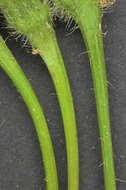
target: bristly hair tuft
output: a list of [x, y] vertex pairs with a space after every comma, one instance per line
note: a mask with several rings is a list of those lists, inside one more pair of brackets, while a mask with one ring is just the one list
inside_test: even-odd
[[70, 28], [70, 33], [72, 33], [77, 27], [77, 26], [75, 23], [73, 27], [73, 25], [74, 21], [72, 17], [70, 16], [69, 12], [64, 9], [61, 9], [56, 6], [53, 4], [51, 4], [50, 8], [51, 12], [51, 16], [53, 21], [56, 21], [57, 19], [62, 22], [65, 22], [66, 24], [66, 29], [69, 30]]

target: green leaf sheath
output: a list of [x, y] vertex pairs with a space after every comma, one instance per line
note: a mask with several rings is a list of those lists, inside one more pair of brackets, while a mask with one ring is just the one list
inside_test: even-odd
[[81, 32], [86, 44], [88, 52], [89, 52], [90, 65], [92, 74], [95, 95], [96, 101], [97, 110], [100, 135], [102, 151], [102, 155], [104, 170], [104, 174], [105, 184], [106, 190], [116, 190], [115, 176], [114, 167], [112, 144], [110, 126], [109, 110], [108, 95], [107, 85], [106, 72], [104, 56], [103, 44], [101, 26], [101, 11], [99, 5], [95, 3], [93, 3], [89, 0], [88, 2], [83, 5], [81, 3], [80, 13], [77, 17], [79, 27], [80, 27]]
[[11, 4], [9, 0], [1, 0], [0, 6], [11, 27], [15, 28], [15, 30], [27, 36], [31, 44], [34, 49], [38, 49], [42, 58], [43, 58], [50, 73], [55, 86], [58, 97], [63, 119], [65, 135], [66, 143], [67, 155], [68, 177], [68, 190], [78, 190], [79, 178], [78, 148], [77, 135], [76, 126], [75, 115], [73, 106], [73, 102], [71, 94], [68, 80], [66, 72], [62, 58], [56, 40], [55, 33], [52, 26], [49, 6], [46, 0], [41, 1], [39, 0], [33, 1], [35, 0], [28, 1], [30, 0], [21, 0], [23, 1], [15, 0], [11, 0]]
[[58, 183], [56, 166], [53, 149], [52, 144], [47, 125], [42, 109], [30, 84], [22, 70], [7, 47], [1, 36], [0, 39], [0, 65], [12, 81], [23, 98], [25, 103], [26, 104], [29, 111], [33, 120], [40, 143], [40, 148], [41, 148], [44, 165], [47, 185], [47, 190], [58, 190]]

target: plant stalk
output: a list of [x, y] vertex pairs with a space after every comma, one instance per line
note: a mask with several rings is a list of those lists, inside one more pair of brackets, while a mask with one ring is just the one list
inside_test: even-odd
[[114, 1], [108, 0], [104, 1], [100, 0], [52, 0], [55, 6], [62, 10], [61, 13], [62, 15], [62, 12], [67, 15], [73, 18], [78, 25], [80, 29], [86, 45], [88, 52], [90, 61], [90, 65], [93, 79], [95, 96], [97, 109], [99, 127], [101, 143], [102, 154], [104, 170], [104, 174], [105, 184], [106, 190], [116, 190], [116, 185], [113, 156], [112, 145], [110, 125], [109, 111], [108, 94], [107, 85], [106, 72], [104, 56], [101, 25], [102, 15], [102, 7], [111, 5], [115, 2]]
[[91, 2], [93, 0], [88, 0], [88, 2], [82, 5], [81, 4], [80, 13], [76, 18], [87, 48], [89, 56], [94, 88], [96, 103], [98, 118], [99, 127], [101, 143], [102, 155], [104, 171], [104, 175], [105, 185], [106, 190], [116, 190], [115, 173], [114, 168], [113, 153], [112, 146], [111, 133], [110, 126], [109, 109], [108, 96], [107, 81], [105, 64], [104, 55], [103, 43], [101, 25], [101, 11], [99, 5]]
[[21, 1], [17, 0], [12, 0], [11, 2], [8, 0], [1, 0], [2, 2], [0, 5], [3, 12], [9, 23], [14, 29], [27, 37], [31, 44], [33, 49], [37, 49], [41, 57], [43, 58], [52, 78], [55, 87], [59, 102], [61, 110], [64, 125], [64, 129], [66, 142], [67, 157], [68, 177], [68, 190], [78, 190], [79, 182], [79, 172], [78, 149], [77, 134], [75, 116], [73, 102], [70, 90], [69, 83], [64, 65], [56, 39], [55, 32], [54, 33], [51, 17], [50, 8], [47, 0], [39, 1], [41, 0], [35, 0], [37, 1], [31, 0], [32, 1], [24, 0]]
[[12, 55], [1, 36], [0, 39], [0, 65], [1, 67], [6, 73], [12, 81], [21, 95], [30, 113], [34, 123], [39, 141], [43, 159], [45, 171], [47, 189], [50, 190], [58, 190], [58, 185], [57, 172], [54, 154], [53, 148], [52, 144], [47, 125], [43, 111], [31, 86], [24, 73], [20, 67], [17, 63], [15, 59]]
[[[34, 38], [32, 42], [32, 39], [30, 40], [32, 44], [40, 50], [40, 56], [43, 58], [48, 69], [54, 84], [58, 98], [61, 110], [63, 120], [65, 136], [66, 143], [67, 157], [68, 177], [68, 190], [78, 190], [79, 188], [79, 170], [78, 149], [77, 132], [76, 127], [75, 114], [74, 110], [73, 101], [71, 93], [68, 79], [66, 71], [60, 51], [57, 43], [54, 31], [53, 30], [48, 32], [48, 31], [44, 32], [45, 36], [44, 39], [49, 41], [47, 42], [49, 43], [39, 40], [34, 42]], [[38, 39], [42, 39], [41, 35], [37, 34], [38, 38]], [[43, 45], [46, 43], [46, 46]]]

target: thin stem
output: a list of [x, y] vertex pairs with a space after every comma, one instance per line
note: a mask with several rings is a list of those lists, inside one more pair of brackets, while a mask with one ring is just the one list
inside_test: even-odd
[[[62, 59], [61, 54], [56, 41], [55, 35], [53, 31], [50, 31], [43, 34], [45, 35], [44, 39], [49, 41], [47, 42], [49, 43], [43, 42], [41, 40], [35, 41], [34, 46], [38, 48], [42, 53], [40, 53], [41, 56], [44, 60], [52, 78], [57, 94], [61, 110], [64, 125], [64, 129], [66, 142], [67, 156], [68, 176], [68, 190], [78, 190], [79, 186], [79, 171], [78, 150], [77, 131], [76, 126], [75, 115], [72, 97], [71, 93], [68, 79], [65, 67]], [[42, 39], [39, 35], [40, 34], [37, 35], [38, 39]], [[46, 43], [46, 47], [43, 45]], [[31, 38], [31, 42], [32, 44], [32, 40]]]
[[81, 30], [83, 38], [84, 38], [89, 53], [90, 63], [92, 74], [93, 81], [94, 85], [94, 89], [96, 101], [97, 110], [100, 135], [102, 150], [102, 155], [104, 170], [104, 174], [105, 184], [106, 190], [116, 190], [115, 174], [114, 169], [113, 153], [112, 148], [111, 132], [110, 127], [109, 109], [108, 96], [107, 84], [106, 73], [103, 45], [101, 27], [101, 14], [99, 6], [95, 4], [90, 1], [89, 0], [87, 4], [86, 2], [82, 8], [82, 10], [83, 10], [77, 18], [78, 20], [78, 24]]
[[12, 81], [23, 98], [25, 103], [27, 106], [33, 120], [39, 140], [42, 153], [45, 170], [46, 177], [47, 187], [48, 190], [58, 190], [58, 183], [56, 166], [54, 154], [52, 144], [47, 125], [42, 109], [30, 84], [22, 70], [10, 52], [5, 44], [5, 43], [1, 37], [0, 38], [0, 65], [2, 68], [7, 74]]

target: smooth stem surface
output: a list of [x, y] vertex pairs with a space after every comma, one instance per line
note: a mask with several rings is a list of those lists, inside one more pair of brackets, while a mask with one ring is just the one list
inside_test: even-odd
[[[111, 138], [110, 123], [109, 113], [108, 98], [107, 82], [106, 75], [106, 71], [104, 57], [103, 43], [102, 39], [101, 24], [101, 19], [99, 7], [92, 3], [88, 4], [85, 3], [85, 7], [82, 7], [82, 11], [78, 17], [78, 24], [81, 30], [82, 34], [83, 37], [86, 43], [87, 48], [89, 52], [90, 64], [94, 86], [94, 89], [96, 101], [97, 110], [100, 135], [102, 150], [102, 155], [104, 170], [104, 174], [105, 184], [106, 190], [116, 190], [115, 176], [114, 167], [113, 157], [112, 144]], [[88, 19], [83, 19], [86, 18]]]
[[53, 149], [52, 144], [47, 125], [44, 115], [39, 103], [33, 90], [30, 84], [22, 70], [10, 52], [5, 44], [5, 43], [1, 37], [0, 38], [0, 65], [2, 68], [7, 74], [12, 81], [23, 98], [25, 103], [27, 106], [34, 122], [37, 134], [39, 139], [44, 165], [46, 178], [47, 186], [47, 190], [58, 190], [58, 184], [56, 167]]
[[[67, 156], [68, 177], [68, 190], [78, 190], [79, 182], [79, 170], [78, 151], [77, 132], [76, 125], [74, 109], [72, 97], [69, 85], [68, 79], [63, 61], [56, 40], [54, 32], [52, 30], [48, 32], [44, 32], [45, 38], [43, 38], [49, 42], [42, 42], [41, 40], [41, 36], [37, 35], [37, 36], [39, 40], [34, 41], [34, 46], [38, 48], [42, 53], [40, 53], [41, 56], [44, 60], [52, 78], [55, 87], [59, 102], [62, 114], [63, 121], [64, 125], [64, 129], [66, 142]], [[32, 44], [32, 39], [31, 42]]]

